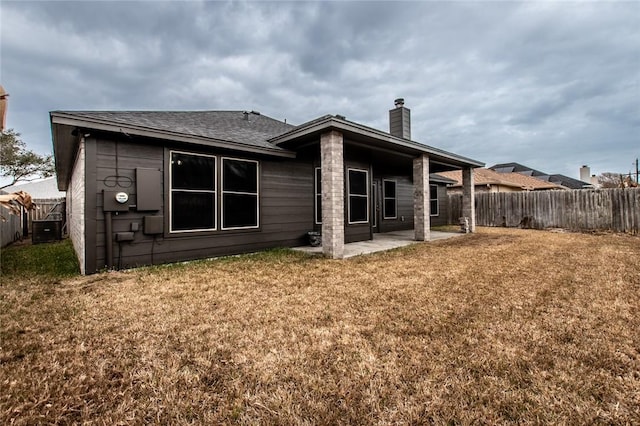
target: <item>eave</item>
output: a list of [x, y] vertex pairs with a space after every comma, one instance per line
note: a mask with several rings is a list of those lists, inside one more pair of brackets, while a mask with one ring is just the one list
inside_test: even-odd
[[175, 142], [179, 142], [202, 147], [219, 148], [283, 158], [296, 158], [296, 152], [280, 147], [267, 148], [233, 141], [185, 134], [178, 132], [174, 132], [86, 117], [79, 117], [69, 113], [55, 111], [50, 113], [55, 164], [58, 187], [62, 192], [66, 190], [78, 147], [79, 139], [71, 134], [74, 129], [81, 129], [88, 132], [92, 130], [109, 132]]
[[484, 163], [417, 142], [392, 136], [388, 133], [333, 116], [328, 115], [321, 118], [299, 126], [292, 130], [269, 140], [273, 144], [284, 147], [294, 146], [297, 140], [304, 140], [316, 135], [332, 130], [340, 131], [347, 137], [355, 137], [368, 140], [372, 143], [372, 147], [387, 148], [391, 147], [400, 152], [413, 155], [428, 154], [431, 161], [459, 167], [483, 167]]
[[281, 148], [269, 148], [246, 144], [239, 142], [193, 135], [189, 135], [182, 133], [148, 128], [141, 126], [129, 125], [84, 117], [80, 118], [71, 114], [60, 112], [51, 112], [51, 123], [81, 128], [99, 130], [137, 136], [188, 143], [190, 144], [229, 149], [240, 150], [248, 152], [290, 158], [296, 158], [296, 152]]

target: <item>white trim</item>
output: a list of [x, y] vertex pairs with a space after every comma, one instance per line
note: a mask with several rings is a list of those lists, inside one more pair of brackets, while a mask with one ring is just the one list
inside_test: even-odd
[[371, 186], [372, 191], [371, 196], [372, 207], [373, 211], [372, 218], [372, 228], [378, 228], [378, 218], [377, 220], [378, 214], [377, 203], [379, 203], [378, 196], [379, 191], [377, 190], [378, 182], [374, 181], [372, 181]]
[[[397, 180], [391, 179], [383, 179], [383, 219], [387, 219], [391, 220], [393, 219], [397, 219], [397, 207], [398, 202], [397, 189], [398, 189]], [[394, 206], [394, 212], [393, 216], [386, 216], [386, 199], [392, 199], [395, 201]], [[386, 189], [385, 182], [393, 182], [395, 186], [395, 197], [386, 197]]]
[[[430, 216], [439, 216], [439, 206], [438, 189], [438, 185], [434, 184], [430, 184], [430, 189], [429, 193], [430, 197], [429, 201], [430, 203]], [[431, 209], [431, 202], [435, 200], [437, 208], [437, 212], [433, 213]], [[431, 187], [435, 187], [435, 191], [431, 191]], [[435, 194], [435, 198], [431, 198], [433, 197], [434, 192]]]
[[[217, 209], [218, 205], [217, 182], [218, 167], [217, 158], [215, 155], [206, 154], [175, 150], [169, 150], [169, 198], [168, 202], [169, 206], [169, 233], [172, 234], [183, 233], [204, 232], [217, 231]], [[214, 194], [214, 207], [213, 211], [214, 219], [214, 224], [213, 228], [196, 229], [176, 230], [172, 229], [173, 210], [172, 201], [173, 191], [180, 192], [207, 193]], [[174, 153], [187, 155], [213, 158], [214, 164], [214, 183], [213, 190], [198, 190], [178, 189], [174, 189], [172, 183], [172, 156]]]
[[[260, 227], [260, 178], [259, 180], [260, 172], [259, 161], [255, 160], [251, 160], [232, 157], [221, 157], [220, 174], [221, 178], [220, 195], [220, 220], [221, 230], [231, 230], [252, 229], [256, 229]], [[224, 227], [224, 197], [225, 193], [230, 194], [252, 195], [256, 197], [256, 225], [235, 227]], [[226, 160], [256, 163], [256, 193], [241, 192], [233, 191], [224, 191], [224, 161]]]
[[[369, 175], [369, 171], [366, 169], [351, 168], [347, 168], [347, 216], [348, 224], [365, 224], [369, 223], [370, 198], [369, 196], [370, 190]], [[366, 205], [366, 220], [362, 221], [351, 222], [351, 205], [350, 201], [352, 196], [355, 197], [365, 198], [367, 202]], [[365, 181], [366, 195], [356, 194], [350, 194], [350, 171], [353, 171], [365, 173]]]
[[[321, 171], [321, 167], [315, 167], [314, 172], [314, 218], [315, 224], [319, 225], [322, 224], [322, 213], [320, 210], [320, 218], [318, 218], [318, 197], [322, 198], [322, 189], [318, 194], [317, 190], [318, 186], [318, 182], [319, 180], [321, 185], [322, 172]], [[320, 172], [320, 176], [318, 176], [318, 172]]]

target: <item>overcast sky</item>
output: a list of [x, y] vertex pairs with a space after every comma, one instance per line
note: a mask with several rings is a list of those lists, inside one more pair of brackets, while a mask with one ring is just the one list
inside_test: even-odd
[[52, 152], [49, 110], [253, 110], [297, 125], [325, 114], [342, 114], [347, 119], [388, 131], [388, 111], [397, 97], [403, 97], [412, 114], [412, 139], [487, 163], [519, 162], [542, 171], [578, 177], [581, 164], [590, 165], [592, 173], [628, 172], [640, 152], [640, 2], [260, 2], [164, 1], [4, 1], [0, 2], [1, 49], [0, 83], [10, 95], [7, 125], [21, 133], [28, 146], [39, 153]]

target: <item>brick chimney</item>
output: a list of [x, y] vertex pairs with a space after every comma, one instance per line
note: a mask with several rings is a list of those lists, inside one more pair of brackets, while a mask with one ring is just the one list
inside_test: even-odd
[[399, 98], [395, 100], [395, 108], [389, 111], [389, 122], [390, 128], [389, 133], [396, 137], [411, 140], [411, 129], [410, 110], [404, 106], [404, 98]]
[[591, 183], [591, 174], [590, 169], [587, 165], [583, 165], [580, 169], [580, 180], [584, 182]]

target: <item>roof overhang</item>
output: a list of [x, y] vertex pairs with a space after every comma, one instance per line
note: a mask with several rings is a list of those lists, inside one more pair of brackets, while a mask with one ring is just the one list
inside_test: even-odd
[[333, 130], [341, 132], [347, 139], [359, 142], [365, 142], [367, 146], [373, 149], [388, 150], [395, 153], [416, 156], [427, 153], [431, 162], [440, 164], [455, 168], [472, 167], [483, 167], [485, 163], [406, 139], [398, 138], [385, 132], [334, 116], [327, 115], [311, 122], [301, 125], [290, 131], [269, 140], [273, 144], [286, 148], [293, 149], [314, 140], [318, 141], [321, 134]]
[[50, 113], [55, 164], [58, 186], [60, 190], [66, 190], [78, 147], [80, 137], [73, 134], [76, 129], [102, 131], [141, 137], [185, 143], [202, 147], [209, 147], [227, 149], [263, 155], [288, 158], [296, 158], [295, 152], [282, 147], [275, 147], [271, 148], [255, 146], [227, 140], [203, 137], [127, 124], [111, 122], [107, 120], [98, 119], [87, 117], [81, 117], [68, 113], [56, 111]]
[[457, 181], [440, 175], [437, 173], [431, 173], [429, 176], [429, 181], [432, 182], [440, 183], [444, 184], [449, 185], [457, 183]]

